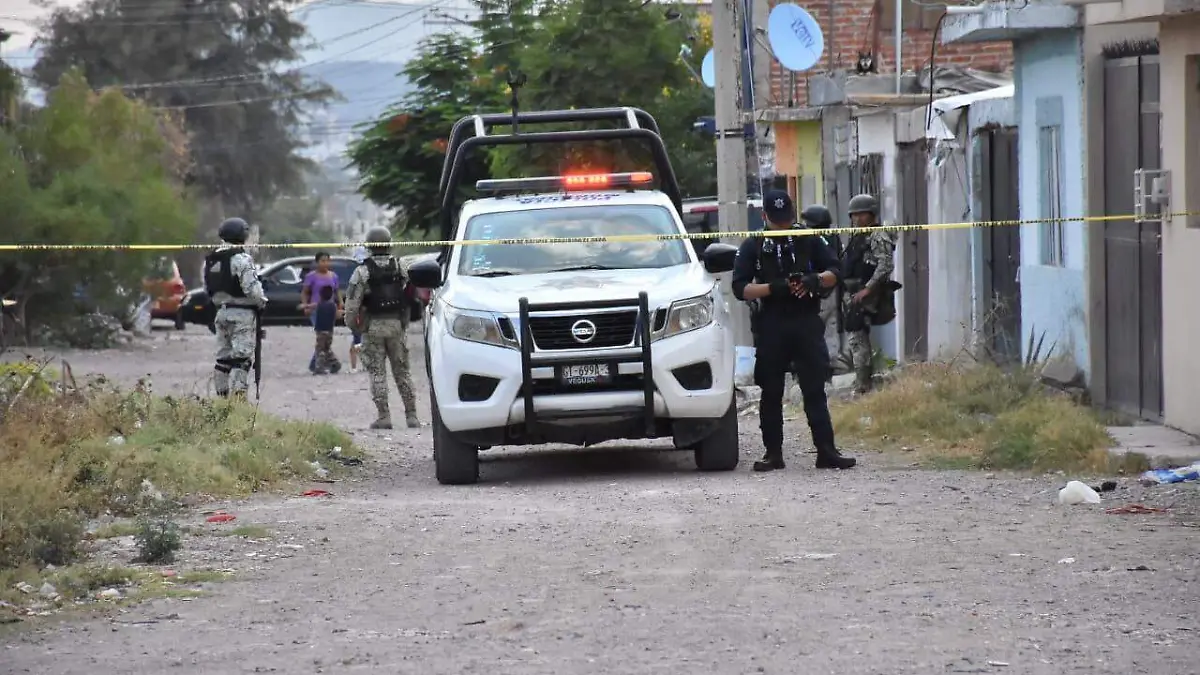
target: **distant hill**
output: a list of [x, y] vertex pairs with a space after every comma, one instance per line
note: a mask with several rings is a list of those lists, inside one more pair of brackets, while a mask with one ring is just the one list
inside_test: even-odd
[[326, 83], [338, 91], [347, 100], [330, 104], [330, 109], [342, 121], [358, 121], [375, 118], [388, 106], [399, 101], [411, 91], [412, 86], [399, 71], [404, 65], [392, 62], [364, 61], [334, 61], [314, 65], [304, 69], [305, 73]]
[[321, 80], [338, 91], [347, 100], [330, 103], [327, 109], [313, 112], [310, 120], [303, 127], [314, 147], [307, 154], [318, 158], [341, 154], [359, 126], [375, 120], [390, 106], [401, 101], [413, 87], [398, 71], [403, 65], [390, 62], [356, 61], [321, 63], [305, 69], [306, 73]]

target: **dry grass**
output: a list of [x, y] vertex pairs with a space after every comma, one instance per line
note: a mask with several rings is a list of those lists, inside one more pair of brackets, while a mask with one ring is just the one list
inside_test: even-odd
[[[37, 383], [18, 397], [14, 387], [0, 387], [0, 537], [0, 570], [25, 565], [67, 564], [78, 558], [85, 519], [105, 512], [130, 516], [145, 513], [147, 507], [187, 495], [240, 496], [313, 475], [312, 460], [334, 473], [340, 465], [325, 458], [332, 447], [341, 446], [345, 457], [356, 453], [347, 434], [328, 424], [284, 420], [261, 413], [245, 402], [191, 398], [154, 397], [143, 391], [123, 392], [99, 384], [65, 394]], [[22, 376], [6, 382], [26, 381]]]
[[841, 435], [889, 448], [901, 448], [915, 452], [926, 461], [943, 466], [1044, 471], [1064, 469], [1106, 471], [1112, 469], [1114, 460], [1107, 450], [1112, 444], [1100, 414], [1040, 385], [1033, 369], [1023, 368], [1007, 371], [991, 365], [955, 366], [944, 364], [920, 364], [903, 368], [884, 388], [864, 398], [836, 407], [833, 411], [835, 426]]

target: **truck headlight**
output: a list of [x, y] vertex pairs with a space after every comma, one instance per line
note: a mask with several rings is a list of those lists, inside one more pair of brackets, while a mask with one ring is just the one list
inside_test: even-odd
[[446, 307], [446, 317], [449, 331], [452, 336], [462, 340], [501, 346], [513, 346], [511, 340], [505, 338], [500, 328], [497, 316], [489, 312], [454, 309]]
[[703, 328], [711, 324], [713, 320], [713, 298], [711, 293], [705, 295], [674, 302], [669, 309], [665, 325], [657, 335], [659, 339]]

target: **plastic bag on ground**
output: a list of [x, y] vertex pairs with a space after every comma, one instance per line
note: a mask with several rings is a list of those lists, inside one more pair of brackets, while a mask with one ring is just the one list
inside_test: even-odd
[[1200, 480], [1200, 461], [1190, 465], [1171, 469], [1157, 469], [1148, 471], [1142, 474], [1142, 481], [1151, 484], [1162, 484], [1175, 483]]
[[1060, 490], [1058, 497], [1060, 504], [1098, 504], [1102, 502], [1099, 494], [1089, 486], [1079, 481], [1073, 480], [1067, 483], [1065, 487]]

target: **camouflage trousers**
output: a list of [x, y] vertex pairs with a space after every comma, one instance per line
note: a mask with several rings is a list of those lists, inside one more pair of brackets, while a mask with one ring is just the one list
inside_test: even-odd
[[244, 395], [248, 388], [249, 374], [251, 370], [256, 341], [256, 331], [255, 310], [250, 308], [230, 307], [221, 307], [216, 314], [214, 324], [217, 342], [214, 377], [214, 388], [218, 396]]
[[336, 372], [341, 366], [339, 361], [332, 349], [333, 337], [333, 332], [316, 332], [315, 357], [315, 369], [318, 374], [324, 374], [331, 371]]
[[861, 393], [870, 389], [873, 373], [873, 350], [869, 330], [846, 332], [849, 355], [851, 359], [856, 377], [856, 387]]
[[386, 365], [390, 361], [394, 380], [405, 408], [407, 418], [416, 418], [416, 403], [409, 361], [409, 352], [406, 342], [407, 324], [398, 319], [371, 319], [363, 336], [362, 360], [364, 368], [369, 375], [371, 395], [381, 419], [390, 416]]

